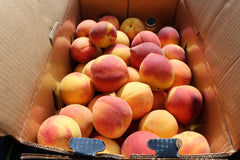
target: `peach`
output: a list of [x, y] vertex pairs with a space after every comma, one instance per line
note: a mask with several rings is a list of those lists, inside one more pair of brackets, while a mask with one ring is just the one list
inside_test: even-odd
[[87, 106], [91, 111], [93, 111], [93, 107], [96, 101], [101, 97], [106, 95], [115, 96], [116, 96], [116, 93], [114, 92], [110, 92], [112, 93], [102, 93], [95, 96], [90, 100]]
[[64, 115], [69, 117], [75, 120], [78, 124], [80, 128], [82, 135], [82, 137], [89, 137], [93, 129], [92, 116], [92, 112], [86, 107], [82, 105], [76, 104], [71, 104], [66, 106], [60, 110], [59, 115]]
[[191, 155], [196, 154], [203, 154], [210, 153], [210, 147], [208, 142], [206, 138], [201, 134], [194, 131], [186, 131], [184, 132], [183, 132], [174, 136], [173, 137], [173, 138], [177, 138], [181, 140], [182, 141], [182, 145], [179, 150], [178, 153], [182, 155], [186, 155], [191, 154]]
[[68, 74], [61, 80], [59, 88], [60, 94], [63, 101], [66, 105], [73, 104], [80, 104], [84, 105], [87, 104], [90, 99], [94, 96], [95, 90], [90, 78], [86, 75], [78, 72], [73, 72]]
[[144, 83], [140, 82], [129, 82], [120, 88], [117, 93], [117, 96], [121, 98], [127, 102], [131, 108], [133, 113], [133, 120], [139, 119], [149, 112], [152, 108], [153, 102], [153, 95], [150, 86]]
[[[157, 135], [161, 138], [170, 138], [178, 133], [178, 125], [177, 121], [172, 114], [171, 115], [168, 111], [161, 109], [156, 110], [152, 111], [143, 117], [140, 122], [139, 126], [139, 130], [142, 131], [146, 131], [151, 132]], [[156, 127], [157, 126], [159, 127]]]
[[183, 85], [189, 85], [191, 81], [192, 77], [192, 75], [191, 70], [187, 64], [179, 60], [175, 59], [170, 59], [172, 60], [169, 60], [173, 67], [175, 72], [174, 71], [175, 76], [174, 81], [171, 87]]
[[81, 37], [76, 39], [72, 42], [71, 49], [71, 55], [73, 58], [75, 60], [80, 63], [85, 63], [95, 58], [97, 51], [96, 47], [95, 47], [89, 39], [90, 38], [85, 37]]
[[86, 63], [82, 70], [82, 73], [86, 75], [91, 78], [91, 74], [90, 69], [92, 64], [95, 59], [92, 60]]
[[111, 138], [118, 138], [123, 135], [125, 131], [126, 131], [131, 123], [132, 119], [132, 111], [130, 107], [127, 102], [122, 99], [118, 97], [112, 96], [103, 96], [96, 101], [93, 107], [93, 125], [97, 132], [106, 137]]
[[101, 48], [107, 48], [113, 44], [114, 44], [117, 37], [117, 31], [113, 24], [109, 23], [111, 22], [101, 21], [103, 22], [99, 22], [93, 26], [89, 32], [89, 38], [94, 45]]
[[82, 73], [82, 71], [84, 67], [86, 64], [84, 63], [80, 63], [76, 65], [74, 69], [74, 72], [78, 72]]
[[140, 66], [139, 72], [140, 78], [141, 81], [150, 85], [153, 91], [154, 90], [155, 91], [167, 89], [171, 86], [174, 80], [174, 69], [168, 59], [162, 55], [154, 53], [150, 53], [142, 62]]
[[179, 44], [180, 37], [178, 32], [175, 28], [170, 26], [166, 26], [166, 27], [161, 28], [158, 33], [159, 34], [157, 34], [160, 40], [162, 47], [163, 47], [168, 44]]
[[116, 29], [119, 30], [120, 26], [119, 21], [117, 18], [117, 17], [110, 15], [106, 15], [102, 17], [99, 19], [99, 22], [104, 21], [111, 22], [109, 23], [113, 24]]
[[105, 144], [105, 148], [103, 151], [96, 153], [99, 154], [105, 153], [110, 154], [118, 154], [119, 156], [121, 148], [120, 147], [118, 143], [112, 139], [99, 135], [99, 136], [92, 137], [94, 138], [92, 139], [97, 139], [102, 140]]
[[131, 42], [133, 39], [137, 34], [145, 29], [145, 26], [142, 20], [138, 18], [134, 17], [128, 17], [130, 18], [125, 19], [120, 26], [120, 30], [127, 34], [128, 37]]
[[165, 104], [164, 105], [167, 94], [164, 90], [160, 90], [158, 91], [152, 91], [153, 93], [154, 100], [152, 110], [163, 109]]
[[183, 48], [176, 44], [169, 44], [165, 45], [162, 49], [164, 56], [168, 58], [169, 59], [177, 59], [182, 61], [185, 62], [185, 52]]
[[37, 140], [38, 144], [43, 145], [59, 148], [61, 148], [67, 150], [71, 150], [69, 147], [69, 140], [73, 137], [81, 137], [81, 131], [76, 121], [71, 118], [67, 116], [61, 115], [55, 115], [48, 118], [41, 124], [39, 129], [38, 131]]
[[114, 44], [123, 44], [129, 46], [130, 46], [130, 41], [127, 35], [123, 32], [119, 30], [117, 30], [117, 36], [116, 40]]
[[193, 122], [200, 114], [202, 110], [203, 106], [203, 101], [201, 92], [196, 88], [192, 86], [188, 85], [182, 85], [180, 86], [172, 87], [168, 93], [167, 98], [165, 102], [165, 108], [172, 114], [173, 114], [176, 119], [181, 123], [185, 125], [187, 125]]
[[144, 131], [136, 131], [127, 137], [123, 143], [121, 149], [121, 156], [122, 154], [124, 158], [130, 158], [130, 155], [133, 154], [138, 154], [151, 155], [155, 155], [156, 153], [157, 152], [153, 150], [149, 148], [148, 149], [148, 144], [147, 144], [150, 139], [158, 139], [159, 137], [155, 134], [150, 132]]
[[97, 90], [101, 92], [113, 92], [117, 90], [128, 81], [129, 76], [126, 63], [119, 57], [114, 55], [102, 55], [94, 60], [91, 66], [90, 70], [91, 74], [91, 78], [96, 89]]
[[115, 55], [121, 58], [126, 64], [127, 65], [131, 64], [130, 63], [130, 57], [131, 53], [130, 52], [130, 48], [127, 46], [123, 44], [116, 44], [114, 45], [113, 45], [105, 50], [104, 54], [110, 54]]
[[128, 66], [127, 69], [128, 69], [129, 77], [128, 82], [132, 82], [136, 81], [139, 82], [140, 80], [140, 78], [138, 70], [132, 67]]
[[89, 36], [89, 32], [90, 30], [97, 22], [91, 19], [87, 19], [82, 21], [78, 24], [78, 25], [76, 29], [76, 36], [77, 38], [82, 37], [87, 37]]
[[157, 45], [155, 43], [149, 42], [146, 42], [142, 43], [134, 47], [130, 48], [131, 54], [130, 61], [131, 65], [137, 69], [139, 69], [140, 65], [145, 57], [149, 54], [152, 53], [156, 53], [162, 55], [163, 55], [162, 49]]
[[161, 43], [158, 37], [154, 32], [145, 30], [143, 31], [142, 31], [136, 35], [132, 41], [131, 46], [132, 47], [133, 47], [145, 42], [152, 42], [156, 44], [160, 47], [161, 47]]

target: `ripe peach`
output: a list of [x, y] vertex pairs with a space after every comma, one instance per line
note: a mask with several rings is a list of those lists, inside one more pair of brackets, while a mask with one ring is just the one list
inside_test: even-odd
[[105, 153], [116, 154], [120, 154], [120, 147], [118, 143], [112, 139], [99, 135], [100, 136], [96, 136], [92, 138], [95, 139], [97, 139], [102, 140], [105, 144], [105, 148], [103, 151], [96, 153], [99, 154]]
[[168, 89], [172, 84], [174, 80], [174, 69], [168, 59], [162, 55], [161, 55], [154, 53], [150, 53], [142, 62], [140, 66], [139, 72], [140, 78], [141, 81], [150, 85], [152, 89], [153, 90], [158, 91], [156, 90], [161, 90]]
[[167, 94], [164, 90], [160, 90], [158, 91], [152, 91], [153, 93], [154, 101], [153, 105], [152, 110], [163, 109], [165, 104], [164, 104]]
[[76, 39], [72, 42], [71, 49], [71, 55], [73, 58], [75, 60], [80, 63], [85, 63], [95, 58], [97, 52], [96, 48], [92, 43], [87, 37], [81, 37]]
[[129, 75], [128, 83], [129, 82], [139, 81], [138, 82], [140, 81], [140, 78], [138, 70], [134, 68], [129, 66], [130, 67], [127, 67]]
[[180, 39], [178, 31], [173, 27], [169, 26], [168, 26], [161, 28], [158, 33], [158, 36], [161, 42], [162, 47], [163, 47], [168, 44], [179, 44], [179, 39]]
[[144, 131], [136, 131], [127, 137], [123, 143], [121, 149], [121, 156], [122, 154], [124, 158], [130, 158], [130, 155], [133, 154], [138, 154], [153, 155], [157, 152], [149, 148], [147, 144], [150, 139], [155, 139], [160, 138], [155, 134], [150, 132]]
[[118, 138], [124, 134], [124, 133], [128, 128], [132, 120], [132, 111], [130, 107], [127, 103], [127, 102], [122, 99], [118, 97], [112, 96], [103, 96], [96, 101], [93, 107], [93, 123], [94, 127], [97, 131], [97, 132], [106, 137], [111, 138]]
[[92, 59], [92, 60], [86, 63], [82, 70], [82, 73], [86, 75], [91, 78], [91, 74], [90, 69], [92, 64], [95, 59]]
[[133, 39], [137, 34], [145, 29], [145, 25], [144, 25], [143, 21], [138, 18], [134, 17], [130, 17], [130, 18], [125, 19], [120, 26], [120, 30], [127, 34], [128, 37], [131, 42]]
[[[170, 138], [178, 133], [178, 126], [177, 121], [172, 114], [171, 115], [168, 111], [161, 109], [156, 110], [152, 111], [143, 117], [140, 122], [139, 126], [139, 130], [142, 131], [148, 131], [153, 133], [157, 135], [161, 138]], [[156, 127], [157, 126], [159, 127]]]
[[110, 15], [106, 15], [102, 17], [98, 20], [100, 21], [98, 22], [105, 21], [109, 22], [114, 25], [117, 30], [119, 30], [120, 26], [119, 21], [117, 18], [117, 17]]
[[69, 147], [69, 140], [73, 137], [81, 137], [81, 131], [76, 121], [71, 118], [67, 116], [61, 115], [54, 115], [45, 120], [41, 125], [38, 131], [37, 140], [38, 140], [38, 144], [43, 145], [60, 148], [67, 150], [71, 150]]
[[117, 90], [128, 81], [129, 76], [126, 63], [119, 57], [114, 55], [102, 55], [94, 60], [91, 66], [90, 70], [91, 74], [91, 78], [95, 87], [98, 91], [105, 92], [112, 92]]
[[116, 93], [114, 92], [110, 92], [112, 93], [102, 93], [95, 96], [90, 100], [87, 106], [91, 111], [93, 111], [93, 107], [96, 101], [101, 97], [106, 95], [115, 96], [116, 96]]
[[123, 44], [129, 46], [130, 46], [130, 41], [127, 35], [123, 32], [119, 30], [117, 30], [117, 36], [116, 40], [114, 44]]
[[136, 35], [132, 41], [131, 46], [132, 47], [133, 47], [145, 42], [152, 42], [156, 44], [160, 47], [161, 47], [161, 43], [158, 37], [154, 32], [145, 30], [143, 31], [142, 31]]
[[61, 80], [59, 88], [60, 94], [63, 101], [66, 105], [73, 104], [80, 104], [84, 105], [88, 103], [88, 102], [93, 96], [95, 92], [94, 87], [92, 83], [90, 78], [86, 75], [78, 72], [73, 72], [68, 74]]
[[87, 19], [82, 21], [78, 24], [78, 25], [76, 29], [76, 36], [77, 38], [82, 37], [87, 37], [89, 36], [89, 32], [90, 30], [97, 22], [91, 19]]
[[137, 69], [139, 69], [140, 65], [145, 57], [149, 54], [152, 53], [156, 53], [162, 55], [163, 55], [162, 49], [157, 45], [155, 43], [149, 42], [145, 42], [143, 43], [142, 43], [134, 47], [130, 48], [131, 54], [130, 61], [132, 66], [136, 68]]
[[174, 81], [171, 87], [182, 85], [189, 85], [191, 81], [192, 77], [192, 75], [191, 70], [187, 64], [179, 60], [175, 59], [170, 59], [172, 60], [169, 60], [173, 67], [175, 72], [174, 71], [175, 76]]
[[173, 137], [173, 138], [177, 138], [181, 140], [182, 141], [182, 145], [178, 152], [178, 153], [183, 155], [194, 154], [203, 154], [210, 153], [210, 147], [208, 142], [206, 138], [201, 134], [194, 131], [187, 131], [183, 132], [174, 136]]
[[162, 49], [164, 56], [168, 58], [169, 59], [177, 59], [182, 61], [185, 62], [185, 52], [183, 48], [176, 44], [169, 44], [165, 45]]
[[131, 64], [130, 63], [130, 57], [131, 53], [130, 52], [130, 48], [127, 46], [123, 44], [116, 44], [114, 45], [113, 45], [105, 50], [104, 54], [110, 54], [115, 55], [121, 58], [126, 64], [127, 65]]
[[167, 98], [165, 102], [165, 107], [170, 113], [174, 115], [175, 118], [181, 123], [185, 125], [192, 123], [200, 114], [202, 110], [203, 106], [203, 101], [201, 92], [196, 88], [192, 86], [188, 85], [180, 85], [182, 86], [178, 86], [171, 88], [168, 94]]
[[103, 22], [99, 22], [93, 26], [89, 32], [89, 38], [94, 45], [101, 48], [106, 48], [110, 46], [115, 43], [115, 41], [117, 37], [117, 31], [115, 27], [110, 22], [102, 21]]
[[133, 120], [139, 119], [149, 112], [152, 108], [153, 102], [153, 95], [150, 86], [144, 83], [140, 82], [129, 82], [120, 88], [117, 93], [117, 96], [121, 98], [127, 102], [130, 106], [132, 110], [133, 114]]
[[59, 115], [64, 115], [69, 117], [75, 120], [78, 124], [80, 128], [82, 135], [82, 137], [89, 137], [93, 129], [92, 116], [92, 112], [86, 107], [82, 105], [76, 104], [71, 104], [66, 106], [60, 110]]

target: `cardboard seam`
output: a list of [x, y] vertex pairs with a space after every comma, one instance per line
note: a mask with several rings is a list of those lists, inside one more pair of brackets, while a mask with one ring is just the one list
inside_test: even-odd
[[[214, 81], [211, 75], [210, 68], [206, 60], [206, 58], [205, 54], [203, 54], [204, 61], [203, 59], [203, 61], [206, 68], [207, 72], [209, 76], [209, 80], [212, 88], [216, 97], [218, 105], [217, 103], [217, 105], [220, 111], [222, 121], [227, 135], [227, 139], [228, 139], [231, 146], [230, 146], [232, 151], [234, 150], [233, 147], [233, 141], [232, 141], [230, 133], [226, 123], [226, 121], [223, 115], [223, 109], [222, 104], [220, 100], [221, 100], [218, 94], [217, 93], [217, 89], [215, 85]], [[199, 43], [199, 39], [204, 41], [204, 39], [201, 35], [201, 34], [197, 29], [193, 23], [191, 18], [190, 13], [186, 5], [185, 0], [182, 0], [182, 5], [184, 8], [186, 12], [187, 18], [189, 22], [191, 27], [195, 32], [194, 31]], [[226, 4], [228, 2], [225, 2], [225, 3], [219, 11], [217, 15], [219, 14]], [[213, 22], [215, 21], [218, 16], [216, 16]], [[200, 42], [201, 46], [202, 46], [203, 43]], [[203, 51], [205, 51], [205, 47], [204, 49]], [[210, 23], [212, 24], [214, 23]], [[209, 25], [211, 26], [213, 25]], [[204, 53], [206, 52], [202, 52]]]

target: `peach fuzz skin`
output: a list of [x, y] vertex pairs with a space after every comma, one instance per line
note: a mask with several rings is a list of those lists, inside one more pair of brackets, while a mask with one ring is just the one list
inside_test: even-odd
[[89, 36], [89, 32], [92, 27], [98, 22], [95, 21], [90, 19], [86, 19], [86, 20], [81, 21], [78, 25], [76, 29], [76, 35], [77, 39], [79, 37], [87, 37]]
[[129, 76], [126, 63], [119, 57], [114, 55], [103, 55], [95, 59], [91, 66], [90, 70], [91, 76], [92, 81], [96, 89], [97, 90], [101, 92], [113, 92], [117, 90], [128, 81]]
[[168, 44], [166, 45], [162, 48], [162, 52], [163, 51], [165, 57], [167, 57], [169, 59], [177, 59], [183, 61], [184, 63], [186, 59], [186, 55], [184, 49], [178, 45], [174, 44]]
[[45, 120], [41, 125], [39, 129], [37, 137], [38, 141], [38, 144], [48, 146], [65, 149], [66, 150], [71, 150], [69, 147], [69, 140], [73, 137], [81, 137], [81, 131], [76, 121], [71, 118], [67, 116], [61, 115], [54, 115]]
[[143, 31], [142, 31], [136, 35], [132, 41], [131, 46], [132, 47], [133, 47], [145, 42], [152, 42], [156, 44], [160, 47], [161, 47], [161, 43], [158, 37], [154, 32], [145, 30]]
[[105, 148], [103, 151], [96, 153], [99, 154], [105, 153], [110, 154], [120, 154], [120, 147], [118, 143], [112, 139], [99, 135], [100, 136], [96, 136], [92, 138], [95, 139], [97, 139], [102, 140], [105, 144]]
[[106, 15], [102, 17], [99, 19], [99, 22], [104, 21], [111, 22], [109, 23], [113, 24], [116, 29], [119, 30], [120, 26], [119, 19], [118, 21], [117, 17], [110, 15]]
[[168, 44], [179, 44], [180, 37], [178, 32], [175, 28], [170, 26], [166, 26], [159, 30], [158, 34], [157, 34], [160, 40], [162, 47], [163, 47]]
[[168, 59], [162, 55], [157, 54], [153, 53], [150, 53], [142, 62], [139, 70], [140, 80], [145, 83], [149, 84], [154, 91], [162, 90], [167, 89], [171, 86], [174, 80], [174, 69]]
[[115, 27], [110, 22], [102, 21], [103, 22], [99, 22], [93, 26], [89, 32], [89, 38], [92, 43], [96, 46], [102, 48], [107, 48], [115, 43], [116, 37], [117, 39], [117, 31]]
[[63, 101], [66, 105], [73, 104], [79, 104], [84, 105], [88, 103], [90, 99], [94, 96], [95, 90], [90, 78], [86, 75], [82, 73], [76, 72], [72, 72], [67, 75], [61, 80], [59, 89], [61, 97]]
[[85, 63], [91, 60], [96, 57], [97, 50], [96, 48], [89, 39], [90, 38], [85, 37], [81, 37], [76, 39], [72, 42], [71, 49], [71, 55], [73, 58], [75, 60], [80, 63]]
[[181, 140], [182, 141], [182, 145], [178, 152], [180, 155], [197, 154], [203, 154], [210, 153], [210, 147], [208, 142], [206, 138], [201, 134], [194, 131], [185, 131], [181, 133], [174, 136], [173, 137], [173, 138], [177, 138]]
[[151, 53], [155, 53], [158, 54], [163, 55], [163, 51], [162, 50], [159, 46], [154, 43], [150, 42], [145, 42], [143, 43], [142, 43], [134, 47], [132, 47], [130, 48], [131, 54], [130, 60], [131, 66], [137, 69], [139, 69], [140, 66], [144, 58]]
[[123, 44], [129, 47], [130, 45], [130, 41], [127, 35], [123, 32], [119, 30], [117, 30], [117, 37], [114, 44]]
[[[171, 114], [167, 111], [162, 109], [158, 109], [150, 112], [141, 119], [139, 126], [139, 130], [142, 131], [146, 131], [151, 132], [157, 135], [161, 138], [170, 138], [178, 133], [178, 125], [177, 121], [172, 114]], [[156, 127], [157, 126], [159, 127]]]
[[155, 155], [156, 153], [157, 152], [153, 150], [149, 148], [148, 149], [147, 142], [151, 139], [155, 139], [160, 138], [155, 134], [150, 132], [144, 131], [136, 131], [128, 136], [123, 143], [121, 149], [121, 156], [122, 154], [124, 158], [130, 158], [130, 155], [133, 154], [138, 154]]
[[129, 77], [128, 82], [140, 82], [140, 78], [138, 70], [130, 66], [128, 66], [127, 69], [128, 69]]
[[191, 124], [193, 121], [197, 119], [201, 112], [203, 107], [203, 101], [201, 92], [196, 88], [192, 86], [188, 85], [180, 85], [182, 86], [178, 86], [171, 88], [168, 94], [167, 98], [165, 102], [165, 107], [170, 113], [174, 115], [175, 118], [181, 123], [185, 125]]
[[131, 53], [130, 52], [130, 48], [127, 46], [123, 44], [116, 44], [111, 46], [105, 50], [104, 54], [110, 54], [115, 55], [119, 57], [125, 62], [127, 66], [130, 65], [130, 57]]
[[139, 119], [149, 112], [152, 108], [153, 102], [153, 95], [151, 89], [147, 84], [140, 82], [129, 82], [120, 88], [117, 93], [117, 96], [121, 98], [127, 102], [131, 108], [133, 113], [133, 120]]
[[130, 125], [132, 120], [132, 111], [130, 107], [127, 103], [127, 102], [122, 99], [118, 97], [110, 96], [103, 96], [96, 101], [93, 107], [93, 123], [94, 127], [98, 133], [99, 133], [103, 136], [110, 138], [118, 138], [123, 135]]
[[137, 34], [145, 29], [145, 25], [144, 25], [143, 21], [138, 18], [132, 17], [128, 17], [130, 18], [125, 19], [120, 26], [120, 30], [127, 34], [128, 37], [131, 42], [133, 39]]
[[93, 129], [92, 116], [92, 112], [86, 107], [82, 105], [76, 104], [71, 104], [66, 106], [60, 110], [59, 115], [64, 115], [69, 117], [75, 120], [78, 124], [80, 128], [82, 135], [82, 137], [89, 137]]

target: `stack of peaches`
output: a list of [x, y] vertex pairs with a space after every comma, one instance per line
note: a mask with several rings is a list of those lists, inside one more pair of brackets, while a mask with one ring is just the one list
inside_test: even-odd
[[60, 96], [65, 105], [57, 114], [46, 119], [39, 128], [38, 139], [39, 144], [71, 150], [68, 145], [69, 141], [72, 137], [81, 137], [99, 139], [103, 141], [106, 146], [105, 150], [99, 153], [121, 154], [124, 158], [128, 158], [132, 154], [156, 154], [156, 152], [147, 147], [148, 140], [159, 138], [179, 138], [182, 142], [182, 146], [179, 151], [179, 154], [201, 154], [210, 152], [209, 144], [204, 136], [192, 130], [182, 130], [183, 126], [191, 125], [198, 117], [201, 113], [203, 108], [203, 98], [201, 93], [198, 89], [191, 85], [192, 74], [190, 69], [186, 62], [186, 54], [183, 48], [179, 45], [180, 41], [180, 37], [178, 31], [174, 28], [170, 26], [163, 27], [156, 33], [145, 29], [144, 23], [139, 19], [135, 17], [131, 17], [126, 19], [120, 24], [118, 19], [111, 15], [106, 15], [100, 18], [98, 22], [88, 19], [80, 22], [76, 29], [76, 38], [71, 45], [71, 56], [78, 63], [73, 71], [64, 77], [60, 83], [59, 88]]

